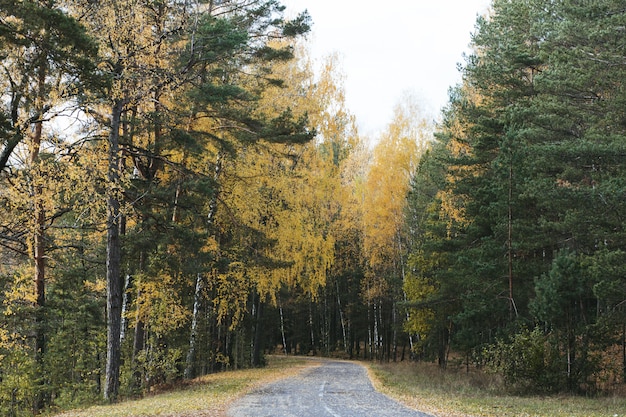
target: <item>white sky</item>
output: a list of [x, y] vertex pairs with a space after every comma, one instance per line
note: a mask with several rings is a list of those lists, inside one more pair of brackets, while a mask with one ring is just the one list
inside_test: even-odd
[[391, 120], [394, 107], [405, 92], [414, 93], [421, 99], [423, 106], [437, 116], [440, 108], [447, 103], [449, 87], [457, 84], [461, 78], [456, 66], [463, 61], [462, 56], [468, 49], [477, 16], [486, 12], [491, 0], [395, 0], [375, 1], [339, 0], [284, 0], [288, 16], [307, 9], [313, 20], [313, 33], [308, 37], [313, 57], [319, 59], [337, 51], [342, 59], [342, 67], [346, 77], [346, 99], [349, 110], [356, 116], [361, 134], [374, 135], [383, 129]]

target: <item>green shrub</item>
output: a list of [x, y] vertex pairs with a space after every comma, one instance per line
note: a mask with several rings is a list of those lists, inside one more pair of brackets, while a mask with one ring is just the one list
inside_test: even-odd
[[0, 414], [4, 416], [11, 417], [33, 416], [33, 403], [35, 396], [35, 364], [33, 359], [28, 350], [28, 346], [18, 342], [4, 340], [0, 352], [0, 367], [1, 371], [0, 390]]
[[488, 370], [498, 373], [502, 376], [508, 388], [514, 391], [523, 392], [555, 392], [563, 389], [564, 374], [559, 351], [550, 340], [548, 336], [538, 329], [531, 330], [525, 329], [512, 336], [510, 340], [501, 340], [484, 350]]

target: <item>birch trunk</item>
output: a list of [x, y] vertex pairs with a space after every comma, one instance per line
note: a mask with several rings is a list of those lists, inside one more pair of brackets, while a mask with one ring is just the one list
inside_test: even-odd
[[347, 334], [345, 318], [342, 306], [339, 289], [339, 284], [337, 279], [336, 281], [337, 301], [340, 319], [340, 325], [341, 323], [343, 341], [344, 351], [349, 354], [349, 344]]
[[279, 305], [280, 323], [280, 327], [282, 339], [283, 347], [283, 351], [285, 355], [288, 353], [286, 341], [285, 331], [284, 324], [284, 318], [282, 305], [279, 300]]
[[198, 322], [201, 300], [201, 295], [203, 287], [202, 273], [198, 273], [196, 279], [196, 283], [194, 295], [194, 301], [192, 317], [190, 340], [189, 341], [189, 347], [186, 358], [186, 365], [184, 373], [184, 379], [190, 379], [194, 377], [194, 368], [197, 331]]

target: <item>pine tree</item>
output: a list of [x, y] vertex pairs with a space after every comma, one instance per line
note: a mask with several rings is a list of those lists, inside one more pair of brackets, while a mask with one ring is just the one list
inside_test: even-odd
[[[52, 1], [44, 3], [20, 2], [7, 2], [1, 5], [4, 15], [0, 29], [0, 37], [4, 51], [2, 65], [6, 75], [3, 94], [7, 97], [6, 108], [2, 110], [3, 132], [1, 139], [3, 147], [0, 157], [0, 170], [19, 171], [25, 175], [17, 181], [25, 180], [31, 185], [21, 189], [29, 194], [31, 210], [30, 233], [28, 243], [34, 265], [35, 321], [34, 325], [35, 341], [34, 351], [39, 373], [40, 384], [45, 384], [42, 367], [46, 349], [45, 301], [46, 297], [46, 265], [47, 251], [52, 245], [47, 235], [48, 224], [61, 216], [63, 209], [56, 213], [50, 201], [50, 177], [54, 177], [54, 163], [43, 151], [44, 146], [54, 149], [56, 140], [62, 141], [66, 138], [54, 138], [46, 143], [47, 136], [51, 136], [47, 123], [60, 115], [72, 105], [71, 101], [81, 101], [83, 88], [93, 80], [92, 73], [94, 66], [91, 60], [96, 52], [95, 45], [87, 35], [84, 28]], [[41, 387], [37, 391], [34, 407], [36, 411], [41, 409], [47, 401]], [[26, 150], [27, 157], [21, 160], [15, 153], [21, 148]], [[16, 189], [27, 185], [23, 182]]]
[[[595, 323], [601, 310], [591, 311], [597, 293], [593, 289], [602, 268], [611, 276], [606, 257], [618, 256], [622, 237], [617, 185], [622, 183], [622, 127], [618, 110], [621, 102], [619, 50], [622, 40], [608, 34], [623, 23], [624, 13], [613, 1], [586, 3], [531, 0], [521, 2], [495, 1], [489, 18], [479, 19], [473, 42], [475, 53], [467, 59], [463, 85], [454, 92], [439, 135], [446, 150], [443, 158], [446, 175], [430, 205], [438, 213], [433, 222], [417, 217], [415, 225], [426, 224], [430, 236], [417, 232], [419, 245], [414, 249], [414, 261], [424, 290], [432, 283], [434, 292], [419, 292], [415, 305], [426, 312], [440, 296], [448, 293], [455, 302], [451, 322], [452, 342], [468, 353], [495, 340], [498, 334], [515, 344], [525, 336], [506, 338], [515, 333], [518, 324], [541, 322], [547, 338], [566, 348], [557, 353], [564, 358], [570, 378], [567, 389], [577, 389], [579, 383], [595, 371], [589, 359], [591, 325], [573, 326], [571, 320], [552, 320], [546, 329], [546, 299], [572, 299], [557, 283], [571, 278], [577, 280], [577, 323]], [[565, 256], [576, 272], [563, 273], [559, 264]], [[414, 202], [416, 208], [429, 207], [419, 199]], [[439, 271], [431, 272], [429, 265], [438, 265]], [[443, 309], [432, 309], [437, 324], [436, 317]], [[546, 381], [556, 381], [550, 376], [543, 375]]]

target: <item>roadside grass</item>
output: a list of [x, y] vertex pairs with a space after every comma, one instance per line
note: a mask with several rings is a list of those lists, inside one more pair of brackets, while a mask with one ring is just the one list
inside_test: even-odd
[[[378, 390], [414, 408], [439, 417], [626, 417], [626, 398], [617, 396], [590, 398], [570, 396], [532, 396], [524, 397], [502, 394], [501, 384], [495, 377], [476, 372], [467, 373], [463, 371], [450, 369], [442, 373], [434, 363], [364, 363], [369, 369], [370, 377]], [[174, 389], [149, 395], [141, 399], [124, 401], [110, 405], [100, 405], [78, 410], [67, 411], [54, 417], [223, 417], [230, 402], [259, 385], [295, 375], [307, 367], [316, 366], [319, 362], [301, 357], [270, 356], [266, 368], [224, 372], [204, 376]]]
[[54, 415], [58, 417], [153, 417], [157, 416], [170, 417], [221, 417], [225, 415], [226, 408], [231, 401], [261, 384], [297, 374], [306, 367], [315, 366], [316, 362], [296, 357], [281, 357], [277, 356], [269, 358], [267, 367], [260, 369], [253, 369], [223, 372], [200, 377], [181, 387], [173, 390], [147, 396], [138, 400], [130, 400], [108, 405], [99, 405], [79, 410], [74, 410]]
[[615, 396], [592, 398], [573, 396], [531, 396], [523, 397], [504, 394], [500, 383], [493, 376], [451, 369], [441, 372], [435, 364], [425, 363], [401, 363], [389, 364], [371, 363], [369, 367], [371, 379], [378, 390], [416, 409], [441, 417], [584, 417], [626, 417], [626, 398]]

